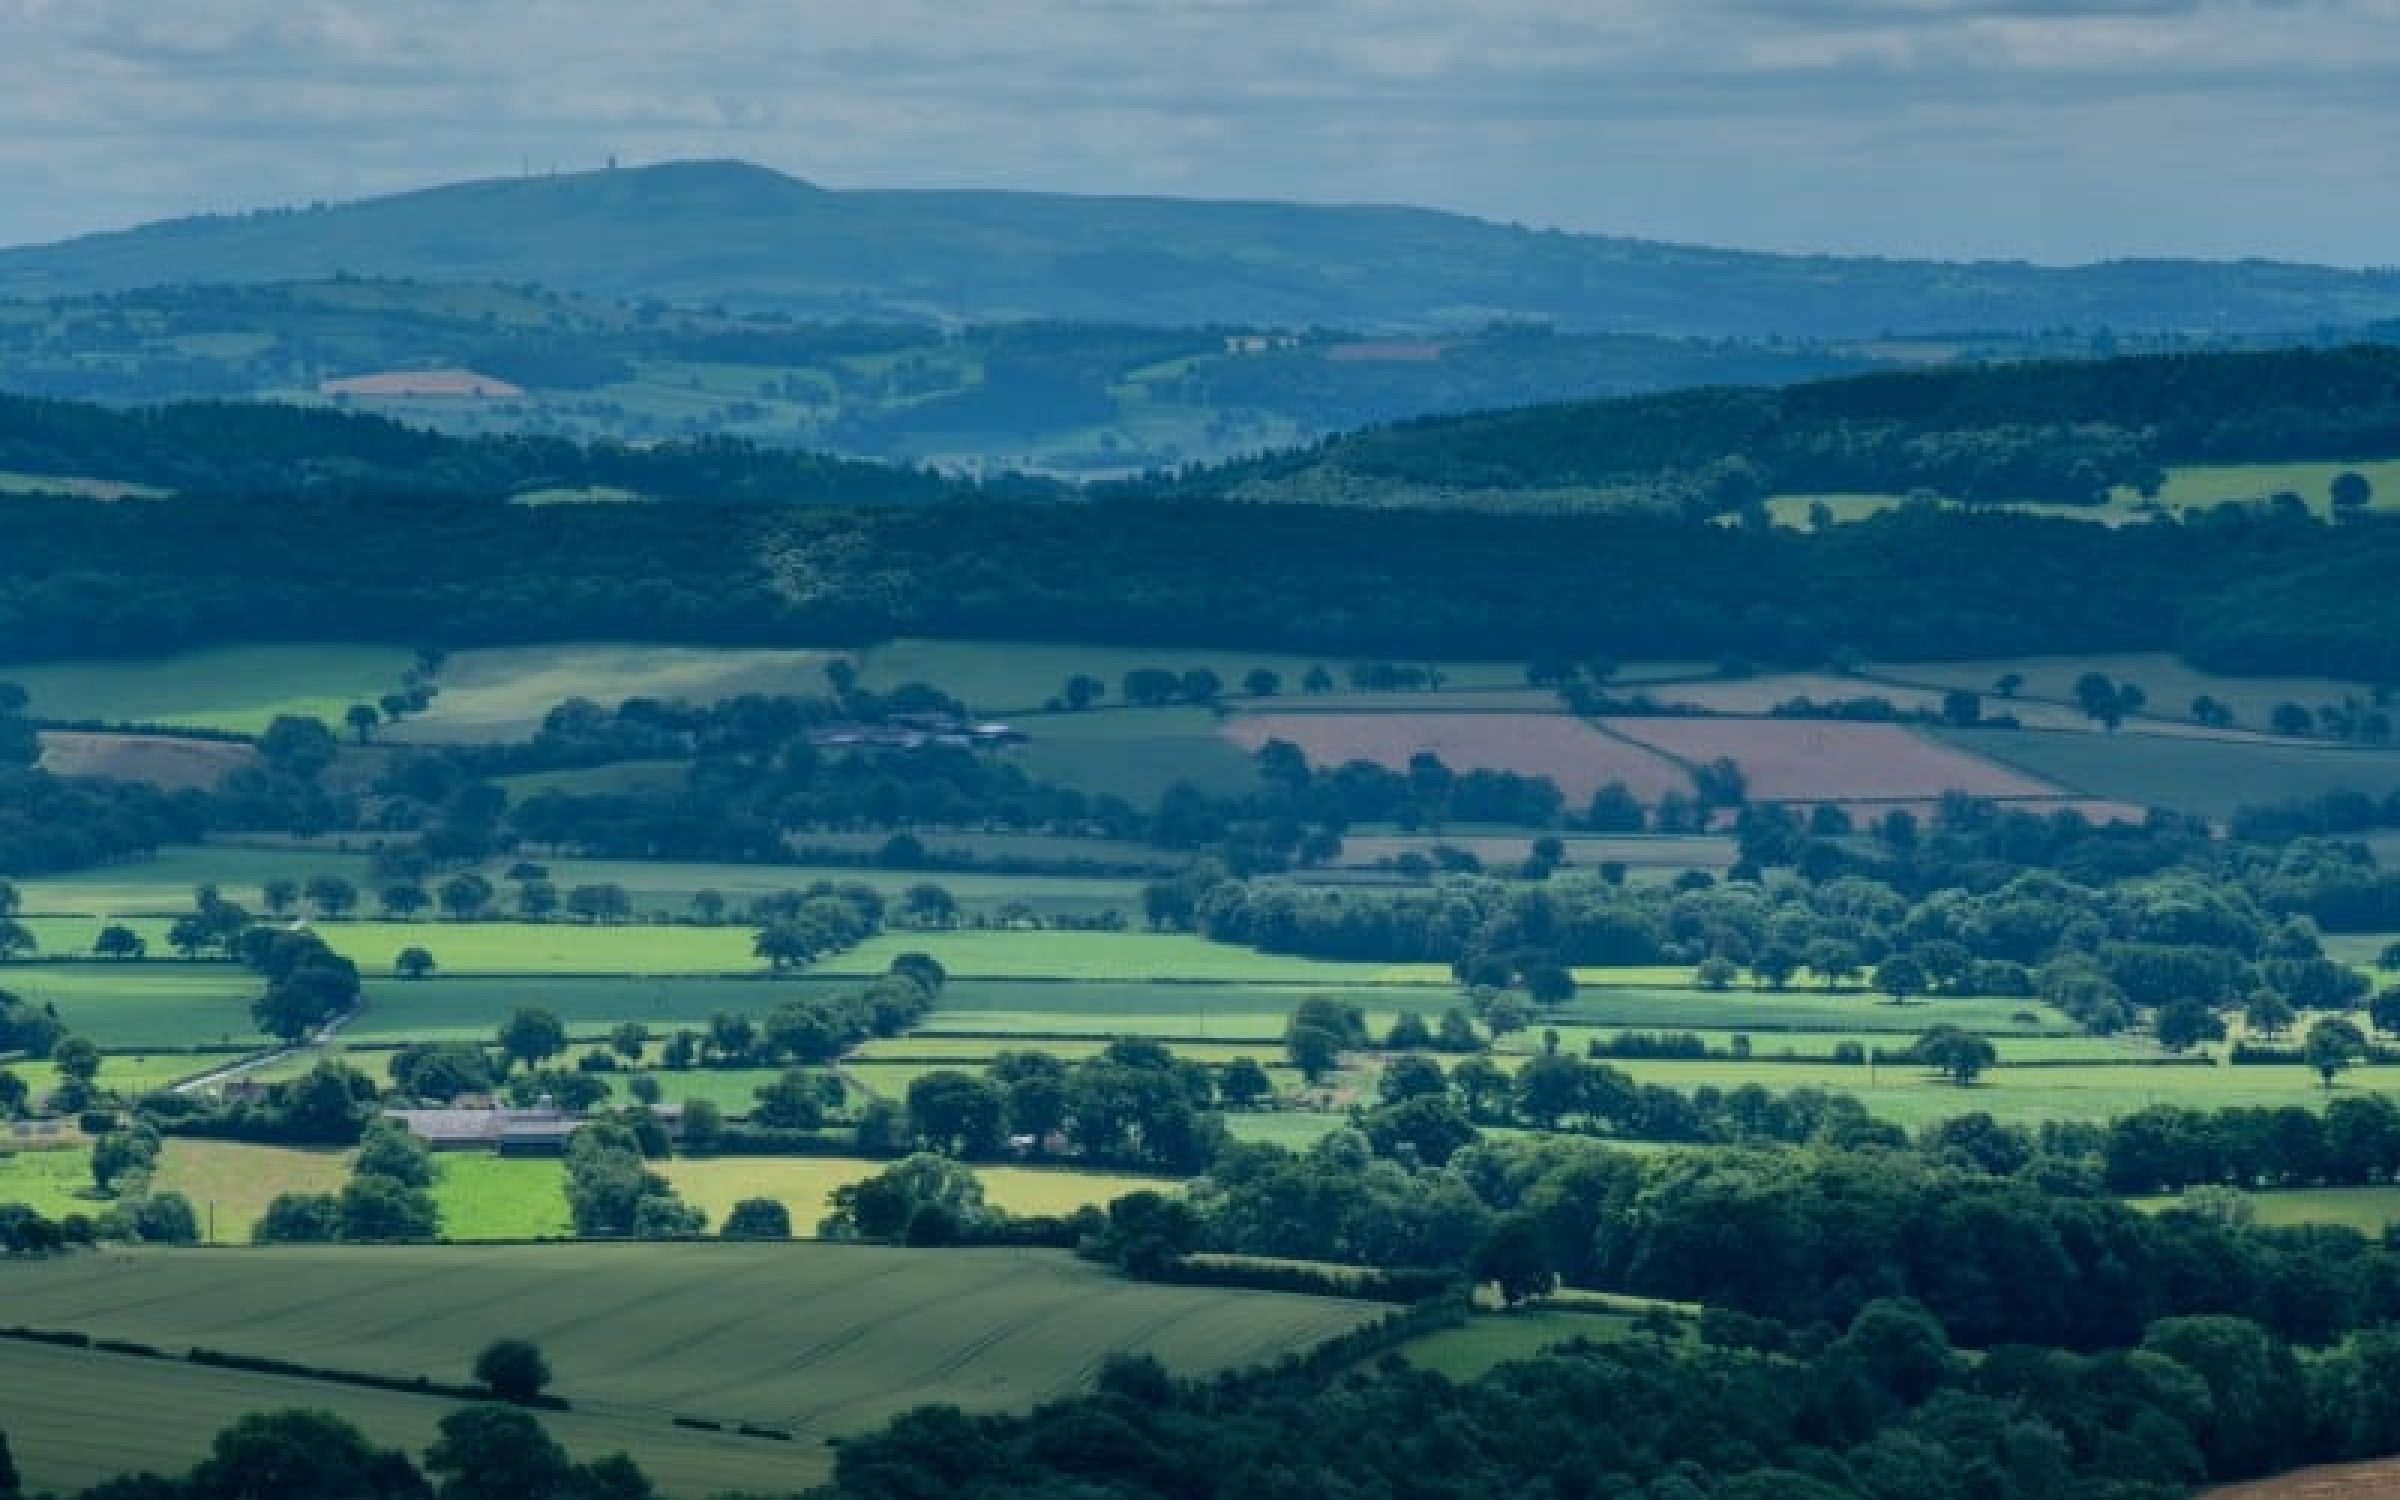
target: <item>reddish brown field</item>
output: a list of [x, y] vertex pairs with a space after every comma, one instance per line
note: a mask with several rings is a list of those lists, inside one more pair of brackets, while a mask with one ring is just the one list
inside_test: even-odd
[[321, 381], [320, 394], [378, 398], [513, 398], [526, 394], [521, 387], [470, 370], [443, 369], [418, 371], [393, 371]]
[[1668, 791], [1691, 792], [1690, 777], [1665, 758], [1605, 735], [1576, 720], [1553, 714], [1494, 713], [1274, 713], [1239, 715], [1225, 722], [1221, 733], [1251, 752], [1275, 738], [1299, 745], [1313, 764], [1332, 765], [1360, 759], [1402, 771], [1417, 752], [1432, 751], [1454, 772], [1482, 769], [1551, 777], [1571, 804], [1580, 804], [1605, 783], [1621, 780], [1642, 802], [1652, 803]]
[[2202, 1491], [2207, 1500], [2400, 1500], [2400, 1460], [2387, 1459], [2353, 1464], [2312, 1467], [2272, 1478]]
[[42, 768], [56, 775], [146, 782], [170, 791], [213, 788], [227, 772], [254, 763], [256, 753], [247, 745], [144, 735], [54, 731], [42, 733]]
[[1741, 767], [1753, 800], [1813, 803], [1931, 799], [1952, 791], [1990, 798], [2057, 798], [2059, 789], [1983, 759], [1936, 744], [1896, 725], [1772, 719], [1630, 718], [1605, 720], [1606, 729], [1690, 766], [1727, 758]]

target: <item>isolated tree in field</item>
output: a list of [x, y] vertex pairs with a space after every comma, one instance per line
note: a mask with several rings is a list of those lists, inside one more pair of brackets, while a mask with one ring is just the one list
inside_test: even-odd
[[121, 961], [141, 959], [147, 953], [147, 941], [132, 929], [121, 924], [110, 924], [102, 929], [95, 939], [93, 953], [101, 958]]
[[556, 913], [560, 904], [560, 896], [555, 884], [547, 879], [535, 877], [525, 880], [519, 885], [516, 896], [516, 904], [519, 914], [529, 920], [541, 920]]
[[432, 903], [432, 898], [421, 885], [411, 882], [402, 882], [384, 887], [378, 894], [378, 903], [386, 915], [401, 920], [409, 920]]
[[21, 923], [12, 918], [0, 917], [0, 961], [5, 961], [20, 954], [35, 951], [38, 945], [33, 933]]
[[103, 1192], [114, 1192], [121, 1183], [138, 1176], [145, 1176], [154, 1168], [160, 1153], [161, 1139], [150, 1126], [137, 1124], [129, 1128], [105, 1132], [94, 1141], [90, 1155], [89, 1169], [95, 1183]]
[[1243, 687], [1246, 694], [1252, 697], [1272, 697], [1279, 693], [1282, 680], [1279, 673], [1263, 667], [1248, 670], [1243, 679]]
[[1843, 981], [1856, 976], [1860, 970], [1861, 959], [1856, 945], [1841, 939], [1828, 937], [1810, 940], [1803, 951], [1803, 962], [1810, 971], [1818, 976], [1823, 987], [1829, 991]]
[[95, 1044], [85, 1037], [69, 1036], [57, 1041], [50, 1053], [51, 1063], [62, 1079], [88, 1090], [94, 1083], [101, 1069], [102, 1056]]
[[908, 887], [902, 898], [902, 911], [911, 925], [928, 928], [948, 928], [956, 925], [960, 908], [955, 896], [943, 886], [930, 882], [919, 882]]
[[1331, 692], [1335, 685], [1335, 679], [1329, 670], [1321, 664], [1311, 666], [1303, 678], [1302, 689], [1305, 694], [1314, 696]]
[[2377, 993], [2368, 1003], [2367, 1012], [2371, 1023], [2377, 1030], [2388, 1034], [2400, 1032], [2400, 987], [2389, 987]]
[[1962, 1087], [1970, 1085], [1996, 1061], [1996, 1050], [1990, 1040], [1956, 1026], [1944, 1024], [1930, 1028], [1918, 1038], [1912, 1049], [1914, 1056]]
[[1130, 705], [1139, 707], [1160, 705], [1172, 700], [1183, 684], [1178, 674], [1163, 668], [1146, 667], [1133, 669], [1124, 674], [1120, 687], [1120, 696]]
[[463, 873], [444, 882], [439, 891], [439, 900], [443, 910], [455, 920], [466, 920], [477, 916], [488, 907], [494, 897], [494, 888], [488, 880], [477, 874]]
[[2306, 707], [2296, 702], [2286, 701], [2276, 704], [2270, 715], [2270, 727], [2276, 734], [2288, 737], [2303, 737], [2311, 734], [2315, 727], [2315, 718]]
[[545, 1009], [530, 1007], [517, 1008], [499, 1029], [496, 1040], [504, 1058], [510, 1063], [521, 1062], [534, 1068], [565, 1050], [567, 1039], [564, 1025], [555, 1014]]
[[1223, 1066], [1218, 1076], [1218, 1092], [1225, 1104], [1232, 1109], [1248, 1109], [1272, 1097], [1272, 1080], [1266, 1069], [1252, 1057], [1237, 1057]]
[[281, 916], [289, 912], [295, 904], [302, 892], [298, 882], [290, 878], [278, 877], [265, 880], [261, 886], [262, 903], [271, 914]]
[[2001, 675], [1994, 681], [1993, 692], [2002, 699], [2014, 699], [2022, 689], [2025, 680], [2022, 674], [2011, 671]]
[[1930, 979], [1922, 963], [1912, 955], [1900, 954], [1886, 959], [1874, 970], [1874, 983], [1876, 988], [1887, 995], [1896, 1003], [1903, 1003], [1913, 996], [1924, 993], [1930, 986]]
[[722, 920], [728, 906], [727, 898], [720, 892], [711, 888], [704, 888], [695, 892], [690, 899], [690, 909], [695, 919], [703, 925], [715, 925]]
[[333, 763], [339, 751], [339, 743], [333, 732], [321, 721], [314, 718], [283, 715], [275, 718], [257, 742], [257, 751], [277, 773], [301, 781], [312, 781]]
[[1181, 673], [1177, 690], [1186, 701], [1197, 704], [1211, 703], [1219, 697], [1223, 688], [1222, 680], [1217, 673], [1207, 667], [1196, 667]]
[[401, 950], [395, 957], [394, 964], [395, 972], [402, 978], [412, 980], [422, 979], [434, 971], [437, 966], [433, 955], [422, 946], [410, 946]]
[[2142, 689], [2130, 682], [2118, 684], [2103, 673], [2093, 671], [2082, 674], [2075, 683], [2074, 692], [2077, 704], [2085, 714], [2111, 731], [2117, 729], [2125, 717], [2138, 711], [2148, 701]]
[[576, 885], [567, 893], [565, 905], [569, 914], [590, 922], [603, 924], [625, 920], [631, 916], [632, 905], [629, 893], [613, 881]]
[[2297, 1017], [2296, 1009], [2282, 994], [2269, 990], [2260, 990], [2251, 995], [2245, 1003], [2243, 1014], [2247, 1029], [2266, 1039], [2274, 1039], [2293, 1024]]
[[1286, 1048], [1288, 1058], [1312, 1086], [1319, 1083], [1338, 1067], [1343, 1044], [1339, 1035], [1320, 1026], [1296, 1023], [1287, 1031]]
[[1062, 700], [1069, 710], [1082, 712], [1106, 695], [1106, 685], [1102, 680], [1088, 674], [1077, 673], [1069, 677], [1063, 685]]
[[2303, 1056], [2308, 1065], [2320, 1074], [2324, 1087], [2330, 1090], [2340, 1072], [2364, 1060], [2370, 1051], [2366, 1038], [2355, 1024], [2341, 1017], [2328, 1017], [2317, 1022], [2309, 1030], [2303, 1044]]
[[2365, 476], [2354, 471], [2343, 471], [2330, 480], [2329, 497], [2335, 510], [2344, 513], [2362, 511], [2372, 502], [2373, 486]]
[[720, 1231], [720, 1237], [727, 1240], [789, 1240], [792, 1234], [789, 1211], [780, 1201], [764, 1197], [743, 1199], [734, 1205]]
[[529, 1340], [504, 1338], [491, 1342], [479, 1352], [473, 1366], [473, 1377], [501, 1400], [521, 1405], [538, 1397], [551, 1381], [552, 1373], [540, 1348]]
[[629, 1020], [617, 1024], [611, 1031], [609, 1044], [612, 1051], [630, 1063], [639, 1061], [650, 1039], [651, 1033], [645, 1024], [637, 1020]]
[[357, 887], [346, 878], [332, 875], [319, 875], [309, 879], [304, 888], [305, 895], [320, 915], [330, 919], [342, 918], [356, 908], [359, 898]]
[[815, 957], [816, 949], [808, 936], [796, 922], [777, 922], [758, 931], [753, 942], [753, 956], [768, 960], [773, 969], [779, 972], [790, 967], [803, 966]]
[[370, 742], [373, 732], [383, 717], [381, 711], [373, 704], [361, 702], [350, 705], [344, 715], [345, 721], [354, 734], [357, 743], [363, 746]]
[[2174, 1002], [2159, 1008], [2154, 1021], [2154, 1032], [2160, 1045], [2171, 1052], [2181, 1052], [2201, 1043], [2222, 1040], [2226, 1033], [2223, 1018], [2200, 1001], [2187, 999]]

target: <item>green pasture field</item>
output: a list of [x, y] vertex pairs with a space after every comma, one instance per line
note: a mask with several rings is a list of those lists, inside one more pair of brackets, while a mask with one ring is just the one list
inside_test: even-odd
[[70, 476], [6, 471], [0, 473], [0, 496], [39, 495], [60, 495], [106, 502], [129, 499], [159, 499], [167, 497], [172, 491], [130, 482], [83, 476]]
[[440, 971], [462, 974], [607, 974], [648, 976], [765, 973], [769, 966], [751, 953], [755, 930], [745, 926], [704, 927], [662, 924], [589, 925], [566, 922], [541, 923], [354, 920], [314, 924], [314, 929], [332, 949], [356, 962], [364, 974], [390, 974], [397, 953], [416, 945], [433, 953]]
[[90, 1151], [78, 1136], [59, 1142], [17, 1142], [0, 1133], [0, 1203], [22, 1203], [53, 1220], [69, 1213], [95, 1214], [106, 1207], [107, 1200], [99, 1197], [89, 1172]]
[[[887, 1065], [915, 1063], [933, 1067], [977, 1067], [1010, 1050], [1039, 1051], [1067, 1061], [1078, 1061], [1100, 1055], [1113, 1039], [1101, 1036], [1070, 1039], [1050, 1039], [1029, 1043], [1013, 1043], [1005, 1038], [905, 1037], [871, 1040], [854, 1051], [846, 1065], [864, 1064]], [[1272, 1065], [1283, 1055], [1280, 1041], [1198, 1042], [1175, 1040], [1168, 1048], [1176, 1058], [1216, 1067], [1244, 1057]]]
[[[1779, 1093], [1805, 1086], [1851, 1093], [1874, 1114], [1910, 1129], [1971, 1112], [1985, 1112], [2006, 1123], [2033, 1126], [2052, 1119], [2101, 1123], [2158, 1103], [2204, 1110], [2253, 1106], [2322, 1108], [2328, 1097], [2314, 1072], [2299, 1066], [2147, 1066], [2123, 1063], [1990, 1069], [1975, 1085], [1963, 1089], [1910, 1063], [1873, 1066], [1764, 1062], [1627, 1060], [1611, 1064], [1638, 1080], [1688, 1091], [1707, 1084], [1724, 1091], [1752, 1083]], [[2400, 1069], [2376, 1068], [2345, 1073], [2335, 1094], [2377, 1092], [2400, 1100]]]
[[[1113, 908], [1138, 921], [1142, 881], [1132, 877], [1061, 877], [963, 872], [916, 872], [866, 868], [564, 859], [541, 861], [562, 893], [582, 884], [615, 884], [624, 888], [638, 912], [680, 918], [690, 915], [693, 895], [710, 889], [725, 897], [735, 913], [755, 899], [804, 888], [820, 880], [868, 885], [894, 901], [916, 884], [939, 884], [971, 911], [1020, 900], [1040, 914], [1085, 916]], [[513, 889], [501, 877], [513, 861], [501, 860], [486, 866], [483, 873], [499, 888], [502, 905], [513, 899]]]
[[2331, 514], [2330, 487], [2334, 477], [2346, 471], [2358, 473], [2373, 485], [2372, 509], [2380, 511], [2400, 506], [2400, 459], [2352, 462], [2314, 462], [2177, 467], [2169, 469], [2158, 499], [2172, 509], [2204, 508], [2225, 502], [2257, 500], [2281, 492], [2297, 493], [2319, 517]]
[[747, 979], [506, 976], [405, 981], [384, 976], [367, 980], [365, 1009], [340, 1033], [348, 1043], [394, 1043], [417, 1040], [489, 1040], [500, 1024], [519, 1007], [546, 1008], [561, 1018], [574, 1038], [598, 1040], [622, 1020], [640, 1021], [661, 1037], [683, 1026], [701, 1030], [718, 1011], [759, 1017], [788, 999], [856, 988], [858, 982], [762, 975]]
[[[1117, 866], [1169, 873], [1181, 867], [1180, 857], [1143, 842], [1042, 833], [920, 829], [915, 834], [932, 854], [986, 860], [1068, 861], [1089, 860]], [[881, 849], [892, 835], [879, 831], [825, 831], [795, 835], [793, 842], [804, 848], [818, 848], [872, 855]], [[963, 876], [944, 872], [890, 872], [895, 876], [946, 884]]]
[[2400, 750], [2354, 746], [2024, 730], [1928, 730], [1954, 746], [2087, 795], [2224, 819], [2240, 808], [2311, 798], [2336, 790], [2354, 790], [2378, 797], [2400, 787]]
[[[2011, 1028], [2011, 1032], [1988, 1032], [2002, 1064], [2020, 1061], [2128, 1062], [2163, 1057], [2165, 1053], [2141, 1039], [2079, 1035], [2023, 1035], [2024, 1028]], [[1698, 1035], [1711, 1049], [1730, 1049], [1736, 1036], [1748, 1036], [1754, 1060], [1774, 1060], [1780, 1056], [1823, 1057], [1840, 1044], [1853, 1044], [1869, 1051], [1880, 1047], [1887, 1052], [1909, 1045], [1911, 1032], [1869, 1031], [1748, 1032], [1704, 1027], [1676, 1027], [1673, 1031]], [[1582, 1058], [1588, 1041], [1608, 1041], [1624, 1030], [1640, 1031], [1646, 1028], [1556, 1026], [1562, 1052]], [[1541, 1050], [1544, 1027], [1539, 1024], [1505, 1039], [1504, 1052], [1527, 1053]]]
[[[1748, 1032], [1762, 1048], [1788, 1033], [1893, 1033], [1910, 1036], [1943, 1021], [1995, 1036], [2044, 1034], [2070, 1036], [2079, 1030], [2070, 1019], [2037, 999], [1959, 997], [1896, 1005], [1879, 993], [1857, 989], [1828, 991], [1808, 985], [1777, 992], [1739, 986], [1723, 991], [1664, 988], [1617, 988], [1582, 987], [1574, 998], [1533, 1022], [1536, 1033], [1545, 1024], [1584, 1026], [1603, 1031], [1717, 1029]], [[2035, 1014], [2039, 1021], [2030, 1027], [2013, 1019], [2020, 1012]]]
[[[1082, 1388], [1108, 1352], [1147, 1351], [1181, 1375], [1265, 1362], [1356, 1327], [1380, 1310], [1356, 1301], [1134, 1283], [1062, 1252], [893, 1250], [830, 1244], [567, 1244], [535, 1246], [309, 1247], [70, 1256], [16, 1268], [0, 1284], [0, 1324], [29, 1324], [180, 1349], [201, 1346], [376, 1373], [463, 1378], [477, 1350], [503, 1334], [537, 1341], [555, 1373], [554, 1391], [584, 1409], [640, 1416], [664, 1428], [673, 1414], [766, 1425], [791, 1432], [798, 1442], [768, 1445], [789, 1484], [793, 1456], [927, 1402], [983, 1410], [1019, 1408]], [[84, 1416], [122, 1428], [123, 1397]]]
[[1348, 963], [1262, 953], [1185, 934], [1061, 932], [1029, 930], [890, 931], [827, 961], [810, 972], [824, 975], [867, 976], [883, 973], [893, 958], [910, 951], [927, 953], [943, 964], [952, 978], [1034, 979], [1181, 980], [1331, 986], [1417, 983], [1415, 971], [1370, 963]]
[[1992, 686], [2001, 676], [2014, 673], [2025, 679], [2015, 701], [2075, 707], [2074, 682], [2093, 670], [2140, 687], [2148, 698], [2142, 713], [2129, 721], [2115, 738], [2131, 738], [2142, 731], [2146, 719], [2194, 723], [2189, 709], [2194, 698], [2208, 695], [2233, 711], [2235, 728], [2266, 732], [2275, 706], [2290, 700], [2310, 709], [2369, 694], [2365, 685], [2324, 677], [2231, 677], [2201, 671], [2166, 653], [2120, 653], [2088, 656], [2042, 656], [1969, 662], [1879, 663], [1866, 668], [1861, 676], [1867, 693], [1877, 681], [1925, 689], [1961, 688], [1982, 693], [1987, 715], [2010, 712], [2010, 700], [1999, 699]]
[[[438, 1421], [463, 1404], [449, 1399], [199, 1366], [176, 1359], [150, 1359], [0, 1339], [0, 1389], [6, 1389], [9, 1442], [29, 1493], [74, 1493], [126, 1472], [182, 1472], [206, 1455], [216, 1433], [246, 1414], [300, 1407], [328, 1410], [359, 1427], [379, 1445], [404, 1448], [417, 1458], [438, 1438]], [[663, 1494], [683, 1500], [730, 1492], [767, 1493], [819, 1482], [830, 1477], [831, 1449], [680, 1428], [651, 1411], [542, 1413], [542, 1426], [580, 1461], [629, 1450]], [[447, 1378], [465, 1379], [463, 1365]]]
[[16, 880], [24, 912], [37, 915], [77, 914], [107, 917], [172, 916], [191, 911], [196, 888], [215, 884], [223, 897], [264, 915], [262, 884], [271, 878], [302, 882], [319, 875], [341, 876], [364, 890], [371, 888], [368, 856], [331, 851], [271, 849], [218, 845], [170, 845], [149, 858], [61, 875], [35, 876]]
[[550, 710], [571, 699], [586, 698], [610, 708], [634, 696], [708, 704], [749, 693], [822, 696], [828, 691], [821, 669], [830, 656], [820, 651], [755, 648], [709, 648], [617, 643], [582, 643], [470, 649], [451, 653], [437, 679], [438, 692], [430, 709], [384, 731], [384, 738], [407, 743], [497, 742], [530, 739]]
[[[753, 1197], [775, 1198], [789, 1209], [795, 1234], [807, 1237], [830, 1211], [833, 1190], [882, 1172], [890, 1163], [856, 1158], [678, 1158], [660, 1167], [684, 1198], [707, 1212], [712, 1226], [721, 1225], [736, 1202]], [[1181, 1185], [1175, 1180], [1126, 1174], [1018, 1166], [976, 1166], [976, 1176], [984, 1185], [987, 1203], [1016, 1215], [1066, 1215], [1086, 1206], [1102, 1207], [1115, 1198], [1140, 1190], [1173, 1190]]]
[[[2243, 1194], [2243, 1201], [2251, 1207], [2256, 1224], [2273, 1228], [2323, 1225], [2350, 1228], [2379, 1239], [2388, 1225], [2400, 1223], [2400, 1184], [2376, 1186], [2279, 1190]], [[2130, 1198], [2134, 1206], [2153, 1213], [2173, 1206], [2181, 1200], [2173, 1194]]]
[[[159, 1052], [104, 1055], [95, 1083], [103, 1093], [114, 1093], [130, 1099], [145, 1093], [156, 1092], [233, 1059], [229, 1057]], [[26, 1082], [37, 1102], [56, 1089], [61, 1081], [53, 1065], [45, 1060], [24, 1059], [4, 1065]]]
[[345, 645], [227, 647], [165, 658], [38, 663], [0, 668], [0, 673], [27, 689], [32, 713], [42, 718], [193, 726], [247, 733], [262, 732], [277, 714], [313, 716], [337, 727], [350, 704], [375, 701], [396, 689], [414, 654], [401, 648]]
[[440, 1152], [432, 1192], [438, 1210], [441, 1235], [455, 1242], [571, 1238], [574, 1229], [566, 1196], [564, 1168], [558, 1159], [509, 1157], [476, 1151]]
[[1214, 796], [1238, 796], [1258, 790], [1256, 765], [1245, 751], [1218, 733], [1216, 716], [1207, 709], [1185, 706], [1094, 710], [1086, 712], [1035, 716], [1011, 720], [1031, 736], [1030, 742], [1003, 753], [1033, 779], [1073, 787], [1095, 796], [1113, 796], [1147, 809], [1176, 784], [1185, 781]]
[[689, 764], [671, 760], [641, 760], [562, 770], [518, 774], [494, 778], [494, 784], [506, 791], [513, 804], [549, 792], [575, 796], [656, 794], [671, 792], [684, 786]]
[[36, 1004], [53, 1004], [66, 1027], [111, 1053], [149, 1048], [260, 1047], [270, 1044], [253, 1023], [248, 1006], [262, 986], [255, 975], [224, 963], [176, 963], [62, 963], [16, 964], [0, 970], [0, 987]]
[[1536, 1307], [1476, 1315], [1459, 1327], [1437, 1330], [1400, 1344], [1397, 1351], [1410, 1364], [1462, 1383], [1476, 1379], [1503, 1363], [1534, 1357], [1551, 1346], [1574, 1339], [1609, 1341], [1635, 1336], [1634, 1318], [1625, 1314]]
[[1278, 1145], [1294, 1151], [1304, 1151], [1335, 1130], [1350, 1128], [1351, 1121], [1344, 1112], [1280, 1111], [1229, 1113], [1224, 1118], [1228, 1132], [1236, 1140], [1250, 1143]]
[[[1312, 666], [1321, 666], [1336, 679], [1332, 697], [1349, 692], [1348, 659], [1206, 649], [1182, 649], [901, 639], [853, 653], [862, 685], [881, 692], [911, 681], [928, 683], [965, 700], [981, 713], [1022, 715], [1035, 711], [1060, 694], [1068, 677], [1082, 673], [1101, 680], [1108, 690], [1100, 705], [1118, 704], [1123, 675], [1138, 668], [1157, 667], [1181, 673], [1201, 666], [1218, 673], [1228, 697], [1240, 696], [1242, 680], [1253, 668], [1264, 667], [1282, 676], [1280, 697], [1300, 699], [1303, 681]], [[1447, 688], [1523, 688], [1523, 662], [1430, 662], [1447, 676]]]
[[1279, 1041], [1291, 1013], [1303, 998], [1322, 994], [1361, 1007], [1371, 1029], [1381, 1033], [1403, 1012], [1436, 1019], [1443, 1010], [1463, 1003], [1455, 985], [1428, 986], [1095, 980], [1066, 983], [1013, 980], [952, 980], [919, 1030], [1006, 1038], [1044, 1034], [1105, 1037], [1142, 1035], [1236, 1042]]

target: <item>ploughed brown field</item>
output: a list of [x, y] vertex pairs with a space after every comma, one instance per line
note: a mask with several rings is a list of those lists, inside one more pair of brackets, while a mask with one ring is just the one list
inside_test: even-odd
[[2400, 1460], [2385, 1459], [2353, 1464], [2318, 1466], [2252, 1482], [2203, 1491], [2206, 1500], [2396, 1500], [2400, 1495]]
[[1621, 718], [1604, 721], [1607, 730], [1689, 766], [1728, 758], [1741, 768], [1752, 800], [1808, 803], [1934, 799], [1949, 791], [1996, 799], [2071, 798], [2071, 793], [1981, 758], [1933, 742], [1900, 725], [1772, 719]]
[[228, 772], [255, 763], [256, 755], [249, 745], [144, 735], [51, 731], [42, 733], [42, 769], [63, 777], [96, 777], [153, 784], [166, 790], [211, 789]]

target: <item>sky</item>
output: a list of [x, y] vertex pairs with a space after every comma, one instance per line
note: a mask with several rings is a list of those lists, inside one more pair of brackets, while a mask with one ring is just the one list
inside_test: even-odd
[[687, 158], [743, 158], [834, 187], [958, 186], [1427, 205], [1528, 225], [1761, 249], [2070, 262], [2134, 255], [2283, 258], [2346, 265], [2400, 265], [2400, 0], [782, 0], [0, 0], [0, 244], [28, 243], [183, 214], [350, 199], [455, 180]]

